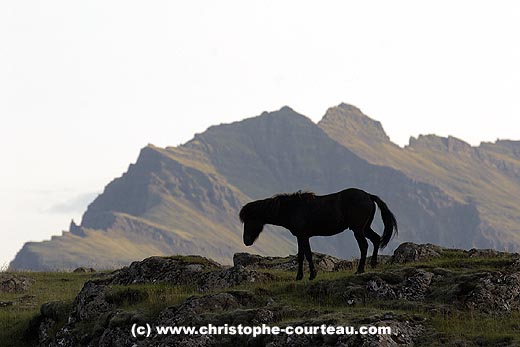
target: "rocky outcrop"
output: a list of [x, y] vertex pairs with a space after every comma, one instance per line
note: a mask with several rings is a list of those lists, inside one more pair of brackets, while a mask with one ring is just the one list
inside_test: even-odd
[[255, 270], [248, 269], [240, 265], [239, 265], [220, 271], [215, 271], [207, 273], [201, 276], [200, 277], [197, 283], [199, 290], [204, 291], [208, 291], [216, 289], [227, 288], [242, 284], [264, 282], [272, 280], [276, 278], [273, 274], [263, 272], [259, 272]]
[[4, 273], [0, 273], [0, 293], [21, 293], [26, 291], [30, 286], [34, 284], [35, 280], [29, 277], [17, 274]]
[[175, 285], [186, 285], [196, 283], [201, 275], [209, 271], [222, 269], [221, 265], [214, 261], [200, 256], [177, 256], [165, 257], [153, 256], [140, 261], [135, 261], [129, 266], [115, 272], [110, 278], [108, 283], [125, 285], [132, 284], [155, 283], [166, 282]]
[[168, 283], [174, 285], [182, 285], [194, 287], [203, 292], [218, 289], [228, 288], [234, 286], [246, 283], [261, 282], [272, 280], [276, 277], [269, 273], [264, 273], [238, 265], [226, 268], [214, 261], [200, 256], [187, 256], [157, 257], [157, 256], [134, 262], [129, 266], [117, 271], [107, 278], [98, 280], [98, 283], [106, 284], [117, 284], [121, 285], [155, 283]]
[[502, 252], [492, 249], [479, 249], [473, 248], [469, 250], [456, 249], [446, 248], [431, 244], [418, 244], [411, 242], [406, 242], [400, 245], [395, 250], [393, 255], [390, 259], [390, 263], [395, 264], [401, 264], [413, 262], [419, 262], [426, 261], [445, 256], [457, 257], [461, 259], [468, 258], [516, 258], [520, 256], [515, 253]]
[[[351, 268], [336, 268], [341, 260], [321, 254], [322, 271], [336, 272], [331, 279], [319, 279], [298, 285], [276, 276], [270, 270], [294, 271], [293, 257], [275, 258], [241, 253], [235, 255], [235, 267], [226, 267], [204, 257], [192, 256], [151, 257], [109, 274], [86, 282], [72, 304], [56, 301], [42, 305], [36, 324], [40, 346], [178, 346], [412, 346], [419, 343], [424, 334], [432, 334], [432, 324], [423, 317], [391, 313], [393, 309], [421, 307], [421, 312], [440, 310], [445, 314], [455, 311], [465, 312], [469, 309], [480, 314], [502, 315], [520, 311], [520, 282], [519, 255], [472, 249], [468, 251], [444, 248], [429, 244], [420, 245], [407, 243], [397, 248], [393, 256], [395, 263], [386, 265], [385, 270], [356, 275]], [[257, 326], [262, 324], [288, 326], [388, 326], [393, 330], [391, 335], [374, 335], [346, 334], [262, 335], [254, 337], [249, 335], [157, 334], [155, 326], [205, 326], [209, 324], [216, 326]], [[198, 294], [192, 295], [172, 306], [163, 307], [152, 316], [145, 314], [136, 308], [149, 302], [148, 290], [139, 289], [162, 284], [194, 288]], [[481, 270], [473, 268], [466, 272], [436, 267], [440, 260], [448, 262], [453, 261], [464, 269], [470, 264], [493, 266], [499, 270]], [[356, 319], [351, 306], [361, 309], [374, 304], [384, 313]], [[133, 338], [130, 332], [134, 324], [150, 325], [151, 336], [145, 339]], [[294, 292], [314, 307], [306, 309], [289, 304], [282, 296]], [[270, 287], [272, 283], [284, 289], [280, 297]], [[347, 310], [330, 310], [330, 303]]]
[[[276, 347], [295, 346], [299, 347], [318, 346], [323, 347], [327, 346], [348, 347], [366, 346], [369, 347], [383, 346], [387, 347], [408, 346], [413, 346], [420, 341], [420, 337], [424, 333], [425, 329], [424, 325], [419, 321], [411, 321], [403, 317], [390, 313], [369, 317], [361, 321], [348, 323], [355, 328], [361, 325], [370, 325], [378, 327], [391, 327], [392, 334], [387, 335], [383, 334], [377, 335], [346, 334], [328, 335], [285, 335], [285, 334], [265, 336], [257, 339], [261, 341], [262, 345]], [[315, 320], [310, 320], [291, 322], [294, 325], [307, 325], [318, 326], [322, 324], [336, 326], [343, 324], [340, 319], [332, 319], [324, 320], [317, 319]]]
[[[233, 262], [235, 266], [239, 265], [253, 269], [266, 269], [288, 271], [297, 271], [298, 264], [296, 255], [291, 255], [287, 257], [266, 257], [254, 254], [246, 253], [236, 253], [233, 257]], [[332, 272], [350, 270], [354, 269], [357, 264], [356, 261], [350, 261], [341, 259], [320, 253], [313, 253], [313, 261], [317, 271]], [[308, 268], [308, 262], [306, 260], [303, 265], [306, 271]]]
[[435, 258], [441, 257], [442, 251], [442, 247], [430, 244], [416, 244], [411, 242], [403, 243], [397, 247], [391, 259], [391, 263], [404, 263], [421, 261], [428, 260]]
[[474, 289], [468, 295], [465, 299], [465, 305], [469, 308], [486, 312], [486, 313], [509, 312], [520, 309], [520, 272], [515, 272], [511, 274], [498, 273], [487, 273], [479, 279]]

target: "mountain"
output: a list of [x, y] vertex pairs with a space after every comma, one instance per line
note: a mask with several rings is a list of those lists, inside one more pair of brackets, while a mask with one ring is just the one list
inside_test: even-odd
[[[330, 110], [318, 124], [288, 107], [238, 122], [213, 126], [182, 146], [161, 148], [150, 145], [142, 149], [135, 164], [131, 164], [127, 172], [107, 185], [103, 193], [90, 204], [79, 225], [72, 223], [68, 231], [47, 241], [26, 243], [10, 265], [11, 269], [49, 270], [88, 266], [103, 268], [113, 268], [150, 255], [199, 254], [230, 265], [234, 253], [247, 250], [266, 255], [285, 255], [296, 252], [295, 240], [289, 232], [280, 228], [268, 227], [252, 249], [242, 245], [242, 227], [237, 216], [240, 207], [246, 202], [284, 192], [311, 190], [319, 194], [331, 193], [349, 187], [358, 187], [380, 196], [397, 216], [400, 228], [399, 238], [388, 245], [390, 251], [402, 240], [424, 243], [429, 242], [451, 247], [464, 248], [493, 246], [499, 249], [517, 249], [520, 241], [514, 238], [511, 229], [501, 230], [503, 223], [494, 223], [481, 204], [488, 200], [476, 199], [478, 189], [468, 189], [464, 184], [469, 170], [454, 172], [448, 171], [459, 167], [447, 156], [446, 167], [433, 178], [423, 173], [428, 170], [421, 163], [443, 167], [432, 159], [421, 156], [419, 150], [405, 149], [416, 154], [410, 156], [390, 141], [379, 123], [368, 118], [352, 106], [343, 104]], [[489, 172], [519, 186], [518, 179], [519, 158], [517, 143], [504, 142], [500, 144], [487, 144]], [[351, 233], [346, 232], [337, 236], [310, 239], [313, 250], [345, 258], [359, 255], [357, 245]], [[508, 212], [505, 205], [496, 204], [502, 216]], [[487, 199], [500, 201], [499, 193]], [[381, 232], [379, 215], [375, 230]], [[452, 147], [463, 153], [456, 142]], [[403, 165], [393, 157], [402, 157]]]
[[434, 135], [421, 135], [417, 138], [411, 138], [407, 147], [401, 148], [389, 140], [380, 123], [369, 118], [354, 106], [343, 104], [328, 110], [318, 126], [336, 141], [373, 164], [391, 167], [418, 181], [428, 183], [438, 187], [445, 193], [457, 201], [474, 204], [483, 222], [491, 228], [484, 230], [483, 236], [497, 248], [518, 251], [520, 243], [520, 157], [520, 141], [498, 140], [494, 143], [483, 143], [477, 147], [473, 147], [467, 143], [454, 137], [445, 138]]

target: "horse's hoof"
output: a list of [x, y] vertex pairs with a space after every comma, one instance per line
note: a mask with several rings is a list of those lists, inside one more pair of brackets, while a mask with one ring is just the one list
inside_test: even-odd
[[364, 272], [364, 270], [358, 270], [354, 273], [357, 274], [363, 274]]
[[371, 268], [376, 268], [378, 264], [376, 263], [371, 263]]
[[297, 282], [298, 281], [303, 279], [303, 273], [298, 273], [296, 277]]
[[312, 272], [309, 277], [309, 280], [314, 280], [312, 279], [316, 278], [317, 274], [316, 272]]

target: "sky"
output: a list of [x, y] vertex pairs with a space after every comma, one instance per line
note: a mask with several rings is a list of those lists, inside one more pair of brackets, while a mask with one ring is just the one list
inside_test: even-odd
[[499, 138], [520, 140], [520, 6], [518, 2], [444, 1], [427, 2], [409, 1], [152, 1], [25, 1], [7, 0], [0, 3], [0, 268], [6, 266], [26, 241], [42, 241], [67, 229], [72, 218], [79, 222], [86, 207], [112, 179], [121, 176], [137, 157], [140, 149], [150, 143], [160, 146], [175, 146], [183, 143], [212, 125], [231, 122], [288, 106], [318, 122], [328, 108], [343, 102], [355, 105], [372, 118], [381, 121], [391, 140], [402, 146], [407, 144], [409, 137], [421, 134], [453, 135], [474, 145]]

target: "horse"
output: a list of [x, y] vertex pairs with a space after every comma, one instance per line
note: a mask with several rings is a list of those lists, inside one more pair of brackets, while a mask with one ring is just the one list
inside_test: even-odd
[[[398, 234], [397, 222], [394, 215], [389, 209], [385, 202], [377, 196], [356, 188], [349, 188], [336, 193], [319, 196], [311, 192], [299, 192], [287, 194], [278, 194], [266, 199], [252, 201], [243, 206], [239, 213], [240, 220], [244, 225], [243, 241], [246, 246], [251, 246], [259, 236], [266, 224], [281, 226], [287, 229], [297, 238], [298, 250], [297, 256], [298, 266], [296, 280], [301, 280], [303, 276], [303, 262], [305, 257], [309, 265], [310, 280], [314, 279], [317, 273], [312, 260], [312, 252], [310, 247], [309, 238], [313, 236], [331, 236], [342, 232], [347, 229], [352, 230], [359, 247], [361, 255], [356, 274], [364, 273], [368, 244], [366, 238], [373, 243], [373, 254], [371, 260], [371, 266], [376, 268], [378, 249], [384, 248], [393, 236]], [[376, 210], [375, 204], [379, 207], [384, 226], [384, 231], [382, 237], [373, 231], [371, 226]]]

